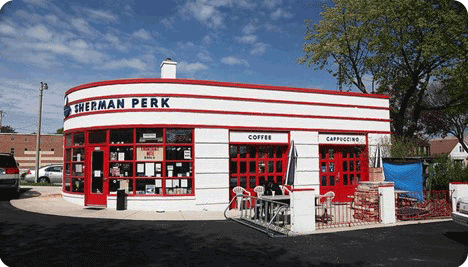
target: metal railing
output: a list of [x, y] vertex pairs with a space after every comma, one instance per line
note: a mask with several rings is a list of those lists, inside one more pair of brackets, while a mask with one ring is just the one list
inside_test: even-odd
[[[230, 202], [224, 213], [225, 218], [233, 220], [248, 226], [266, 233], [271, 237], [283, 237], [287, 236], [291, 230], [291, 216], [290, 207], [288, 204], [247, 195], [233, 197]], [[230, 209], [231, 205], [235, 200], [236, 202], [237, 209]]]
[[370, 202], [368, 197], [365, 202], [360, 199], [355, 199], [351, 202], [332, 202], [327, 204], [327, 200], [323, 201], [318, 200], [315, 207], [316, 213], [316, 229], [348, 227], [359, 225], [373, 224], [380, 223], [380, 214], [379, 209], [380, 195], [376, 194], [371, 200]]
[[451, 194], [450, 190], [425, 190], [421, 193], [409, 191], [395, 192], [395, 200], [396, 216], [398, 220], [419, 220], [433, 218], [447, 218], [451, 216], [452, 209]]

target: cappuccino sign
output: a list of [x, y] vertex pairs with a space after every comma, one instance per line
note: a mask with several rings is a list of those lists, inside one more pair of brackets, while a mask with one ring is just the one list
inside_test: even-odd
[[319, 137], [319, 143], [322, 144], [346, 144], [365, 145], [366, 143], [366, 136], [364, 135], [357, 135], [337, 134], [320, 134]]

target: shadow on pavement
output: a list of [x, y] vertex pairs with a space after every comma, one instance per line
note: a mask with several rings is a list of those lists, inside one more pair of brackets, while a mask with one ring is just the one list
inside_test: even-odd
[[23, 198], [27, 198], [40, 196], [40, 193], [33, 191], [29, 191], [33, 188], [20, 188], [20, 192], [19, 194], [15, 192], [11, 191], [5, 191], [1, 193], [0, 194], [0, 201], [8, 201], [14, 199]]
[[468, 227], [466, 232], [458, 232], [460, 231], [454, 232], [447, 232], [443, 234], [445, 236], [450, 239], [455, 241], [461, 244], [468, 246]]

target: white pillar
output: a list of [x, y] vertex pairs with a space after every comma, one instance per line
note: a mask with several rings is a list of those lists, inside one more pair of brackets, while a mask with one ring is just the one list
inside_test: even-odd
[[379, 209], [381, 221], [382, 224], [392, 224], [396, 222], [395, 209], [395, 204], [394, 185], [392, 184], [381, 184], [383, 185], [379, 185], [379, 192], [380, 198], [379, 205]]
[[468, 183], [466, 182], [454, 182], [449, 184], [449, 189], [452, 195], [452, 211], [456, 211], [456, 204], [459, 198], [468, 198]]
[[292, 222], [291, 231], [295, 234], [307, 234], [315, 231], [315, 193], [313, 188], [302, 188], [300, 189], [295, 189], [291, 194], [291, 224]]

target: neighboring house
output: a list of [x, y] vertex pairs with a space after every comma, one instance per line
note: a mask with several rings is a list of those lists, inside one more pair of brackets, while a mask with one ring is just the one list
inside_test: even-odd
[[[450, 138], [441, 139], [433, 140], [429, 141], [431, 148], [431, 156], [440, 155], [449, 155], [452, 160], [460, 162], [467, 164], [468, 162], [468, 152], [464, 150], [462, 146], [458, 141], [458, 139], [452, 137]], [[465, 143], [468, 144], [468, 137], [465, 138]]]
[[[36, 159], [36, 134], [6, 133], [0, 133], [0, 152], [9, 153], [13, 154], [16, 160], [19, 164], [20, 172], [24, 172], [30, 169], [35, 169]], [[40, 159], [40, 166], [43, 166], [51, 164], [63, 164], [63, 134], [41, 134]]]

